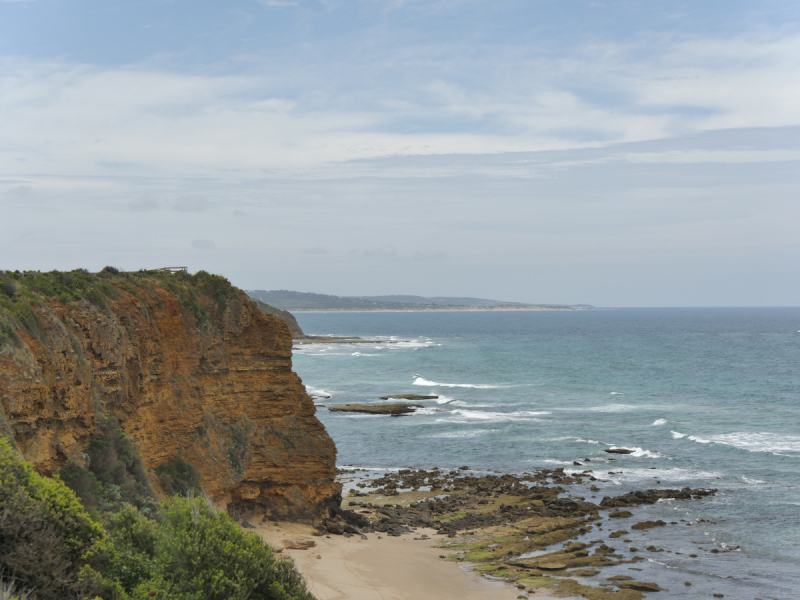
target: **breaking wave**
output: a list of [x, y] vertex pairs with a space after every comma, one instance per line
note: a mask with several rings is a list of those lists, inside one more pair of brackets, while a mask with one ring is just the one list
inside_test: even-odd
[[482, 389], [496, 389], [504, 386], [489, 385], [485, 384], [471, 384], [449, 383], [444, 383], [436, 382], [425, 379], [421, 376], [415, 375], [415, 379], [413, 385], [433, 387], [469, 388]]

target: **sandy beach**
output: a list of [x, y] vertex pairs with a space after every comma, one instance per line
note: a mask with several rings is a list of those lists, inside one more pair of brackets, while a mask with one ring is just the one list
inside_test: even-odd
[[[511, 600], [518, 597], [518, 591], [511, 585], [490, 581], [468, 570], [467, 565], [442, 560], [443, 550], [436, 547], [435, 530], [418, 529], [415, 533], [392, 537], [369, 534], [365, 540], [358, 536], [313, 536], [313, 528], [307, 525], [283, 523], [277, 525], [271, 524], [258, 526], [256, 531], [275, 548], [283, 548], [283, 540], [312, 540], [316, 546], [306, 550], [283, 550], [284, 555], [291, 556], [301, 573], [308, 579], [310, 590], [318, 600]], [[551, 598], [545, 591], [528, 597]], [[413, 540], [423, 534], [430, 536], [430, 540]]]

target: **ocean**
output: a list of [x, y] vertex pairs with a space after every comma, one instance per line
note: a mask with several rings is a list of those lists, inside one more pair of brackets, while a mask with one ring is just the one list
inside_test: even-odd
[[[300, 325], [308, 335], [360, 336], [380, 343], [295, 346], [293, 364], [320, 408], [317, 413], [338, 447], [338, 464], [377, 469], [468, 466], [474, 470], [519, 473], [540, 467], [580, 471], [593, 468], [601, 492], [579, 491], [589, 500], [646, 488], [715, 487], [720, 492], [712, 498], [692, 501], [667, 501], [639, 509], [637, 516], [680, 523], [676, 526], [629, 535], [665, 551], [648, 553], [639, 580], [654, 581], [669, 589], [669, 598], [707, 598], [721, 592], [727, 598], [800, 598], [800, 308], [697, 309], [625, 309], [576, 311], [296, 313]], [[330, 412], [324, 406], [348, 403], [380, 403], [379, 396], [410, 393], [438, 395], [415, 414], [406, 418]], [[629, 455], [609, 455], [603, 450], [611, 447], [632, 449]]]

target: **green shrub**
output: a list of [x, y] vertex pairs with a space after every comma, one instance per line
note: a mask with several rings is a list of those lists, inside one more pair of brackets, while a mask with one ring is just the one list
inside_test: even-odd
[[87, 508], [95, 510], [107, 511], [123, 503], [132, 504], [146, 513], [152, 513], [155, 507], [155, 496], [150, 485], [142, 462], [134, 445], [128, 436], [123, 432], [115, 418], [105, 418], [99, 417], [98, 422], [99, 434], [91, 438], [86, 450], [88, 458], [88, 469], [73, 462], [68, 463], [59, 473], [64, 482], [76, 493]]
[[72, 492], [61, 481], [43, 477], [35, 472], [4, 437], [0, 442], [0, 563], [5, 577], [19, 583], [41, 600], [58, 600], [85, 597], [99, 586], [99, 576], [89, 567], [89, 562], [104, 550], [106, 539], [102, 527], [91, 519]]
[[313, 596], [308, 592], [303, 579], [290, 561], [273, 557], [272, 551], [257, 535], [243, 531], [230, 517], [211, 508], [203, 499], [173, 497], [164, 503], [156, 525], [129, 507], [110, 517], [107, 524], [110, 538], [109, 563], [103, 572], [119, 581], [131, 597], [143, 600], [147, 598], [185, 600], [313, 600]]
[[197, 469], [190, 463], [180, 456], [176, 457], [156, 468], [155, 471], [159, 478], [165, 491], [169, 494], [175, 494], [183, 496], [187, 496], [192, 492], [199, 492], [201, 489], [200, 482], [201, 476]]
[[19, 338], [13, 326], [0, 315], [0, 347], [7, 345], [18, 344]]

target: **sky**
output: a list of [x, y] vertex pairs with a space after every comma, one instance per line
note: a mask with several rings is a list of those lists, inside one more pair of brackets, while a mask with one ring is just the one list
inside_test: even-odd
[[800, 3], [788, 1], [366, 0], [0, 0], [0, 269], [51, 270], [180, 266], [222, 274], [243, 289], [282, 289], [343, 295], [417, 294], [428, 296], [467, 296], [536, 303], [586, 303], [598, 306], [799, 306], [800, 272]]

